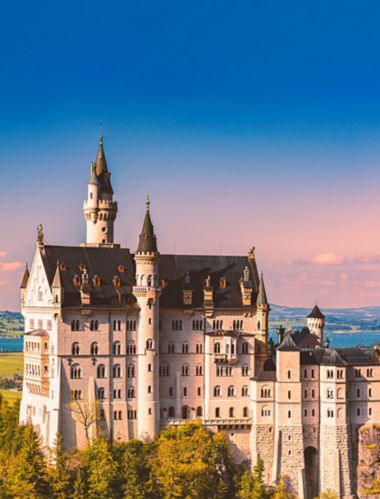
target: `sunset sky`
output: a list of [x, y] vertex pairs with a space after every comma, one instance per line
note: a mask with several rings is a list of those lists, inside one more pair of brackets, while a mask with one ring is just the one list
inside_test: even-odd
[[1, 173], [0, 220], [0, 309], [19, 310], [19, 286], [25, 261], [31, 262], [35, 246], [37, 224], [43, 223], [46, 243], [76, 245], [84, 240], [85, 225], [82, 213], [90, 162], [96, 155], [100, 121], [104, 124], [104, 147], [119, 208], [115, 240], [135, 251], [144, 213], [145, 194], [150, 193], [152, 213], [161, 253], [245, 254], [254, 244], [260, 269], [264, 271], [269, 299], [273, 303], [292, 306], [338, 307], [380, 305], [380, 40], [379, 33], [380, 3], [375, 1], [220, 1], [83, 1], [47, 2], [8, 2], [2, 6], [0, 85], [0, 169]]

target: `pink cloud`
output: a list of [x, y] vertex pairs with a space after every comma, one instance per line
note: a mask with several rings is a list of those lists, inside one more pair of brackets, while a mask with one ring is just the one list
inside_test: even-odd
[[0, 257], [4, 257], [7, 256], [7, 251], [0, 251]]
[[18, 270], [22, 267], [23, 263], [19, 261], [16, 261], [12, 262], [0, 262], [0, 271], [10, 272]]
[[9, 281], [4, 280], [0, 280], [0, 287], [5, 286], [9, 284]]

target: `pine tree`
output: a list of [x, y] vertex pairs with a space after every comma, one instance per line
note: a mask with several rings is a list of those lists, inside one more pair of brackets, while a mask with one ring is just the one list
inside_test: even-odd
[[[138, 440], [131, 440], [128, 442], [114, 447], [114, 456], [119, 464], [121, 481], [120, 485], [123, 495], [123, 499], [144, 499], [149, 495], [150, 479], [150, 472], [147, 461], [147, 455], [149, 446]], [[117, 459], [116, 453], [121, 457]]]
[[279, 481], [276, 486], [274, 492], [272, 499], [296, 499], [296, 496], [289, 491], [289, 485], [288, 485], [286, 477], [282, 476], [281, 476]]
[[8, 494], [17, 498], [39, 499], [43, 497], [50, 497], [46, 471], [46, 465], [44, 457], [40, 447], [40, 443], [31, 426], [25, 426], [23, 433], [23, 439], [21, 448], [18, 454], [11, 461], [6, 480], [6, 486]]
[[65, 499], [70, 492], [71, 486], [71, 474], [68, 468], [68, 455], [64, 452], [62, 442], [62, 435], [58, 433], [56, 438], [55, 445], [53, 452], [53, 457], [54, 463], [49, 472], [50, 483], [54, 498], [59, 499]]
[[88, 489], [88, 497], [91, 499], [114, 499], [117, 495], [115, 484], [117, 480], [118, 467], [111, 452], [109, 443], [103, 438], [99, 438], [93, 442], [92, 446], [87, 448], [85, 462], [86, 460], [86, 466]]
[[236, 495], [238, 499], [251, 499], [253, 495], [254, 489], [254, 480], [252, 474], [249, 470], [243, 470], [238, 478], [237, 483], [237, 490]]
[[84, 470], [80, 467], [77, 470], [76, 475], [73, 486], [72, 499], [85, 499], [88, 497], [87, 488], [87, 483]]
[[252, 499], [266, 499], [268, 496], [268, 492], [264, 482], [264, 464], [263, 460], [259, 457], [255, 466], [253, 476], [254, 482], [254, 486], [253, 490]]

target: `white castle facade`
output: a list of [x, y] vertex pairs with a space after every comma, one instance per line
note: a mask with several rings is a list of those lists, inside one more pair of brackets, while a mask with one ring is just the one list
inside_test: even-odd
[[117, 212], [101, 137], [97, 158], [92, 165], [84, 211], [87, 228], [86, 243], [74, 247], [45, 245], [41, 225], [38, 230], [37, 246], [31, 267], [26, 269], [21, 288], [21, 304], [25, 322], [24, 349], [24, 382], [20, 416], [21, 423], [32, 423], [41, 436], [44, 445], [53, 447], [57, 432], [61, 432], [66, 448], [82, 447], [100, 432], [115, 441], [134, 438], [151, 439], [166, 425], [176, 425], [190, 419], [198, 419], [214, 431], [226, 431], [235, 461], [255, 463], [259, 456], [264, 460], [266, 481], [273, 483], [282, 475], [287, 475], [298, 497], [309, 498], [319, 491], [333, 489], [342, 497], [355, 497], [358, 429], [365, 424], [380, 423], [380, 368], [378, 350], [330, 349], [324, 341], [324, 316], [316, 305], [307, 320], [308, 327], [300, 331], [279, 332], [279, 345], [268, 340], [268, 304], [263, 277], [258, 272], [254, 247], [244, 256], [163, 255], [159, 253], [148, 202], [137, 250], [134, 255], [114, 242], [114, 223]]

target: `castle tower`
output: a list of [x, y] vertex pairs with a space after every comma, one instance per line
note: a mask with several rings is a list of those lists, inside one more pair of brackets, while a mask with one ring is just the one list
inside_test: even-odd
[[110, 179], [110, 173], [108, 169], [103, 147], [103, 138], [101, 132], [99, 142], [99, 147], [96, 161], [91, 163], [91, 170], [90, 177], [87, 184], [87, 200], [84, 201], [83, 209], [86, 222], [86, 242], [83, 246], [110, 246], [114, 244], [114, 223], [117, 213], [117, 204], [113, 199], [113, 191]]
[[316, 336], [318, 340], [319, 346], [323, 347], [323, 337], [325, 322], [325, 317], [319, 308], [317, 304], [316, 304], [310, 313], [307, 317], [307, 325], [311, 333]]
[[148, 197], [146, 205], [146, 212], [138, 247], [134, 257], [136, 264], [136, 285], [132, 288], [140, 309], [138, 327], [138, 438], [151, 439], [158, 433], [160, 422], [159, 396], [159, 298], [161, 290], [159, 286], [158, 271], [159, 254], [157, 248], [156, 238], [150, 215], [150, 202]]

